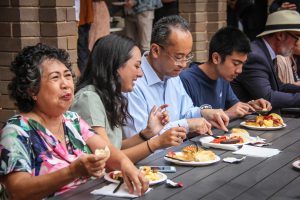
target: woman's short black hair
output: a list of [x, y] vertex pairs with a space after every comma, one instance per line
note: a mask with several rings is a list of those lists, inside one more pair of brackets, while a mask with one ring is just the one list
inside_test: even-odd
[[134, 47], [138, 47], [134, 41], [127, 37], [114, 34], [109, 35], [101, 38], [95, 42], [92, 52], [90, 54], [88, 62], [86, 67], [83, 73], [80, 77], [79, 81], [76, 88], [76, 92], [82, 88], [88, 85], [93, 85], [95, 88], [97, 93], [101, 99], [104, 105], [109, 123], [112, 129], [115, 127], [119, 127], [126, 124], [126, 119], [132, 119], [129, 114], [127, 108], [128, 103], [127, 98], [123, 96], [121, 89], [121, 84], [119, 76], [117, 70], [125, 64], [132, 56], [132, 51]]
[[62, 63], [72, 72], [72, 69], [68, 53], [64, 50], [51, 47], [44, 44], [39, 43], [38, 45], [25, 47], [24, 49], [19, 52], [14, 60], [11, 64], [10, 70], [14, 73], [15, 76], [9, 84], [8, 86], [8, 90], [11, 98], [15, 100], [17, 108], [22, 112], [31, 112], [35, 105], [35, 102], [32, 97], [38, 93], [40, 88], [40, 84], [42, 72], [41, 65], [45, 60], [52, 60], [52, 59], [60, 61]]

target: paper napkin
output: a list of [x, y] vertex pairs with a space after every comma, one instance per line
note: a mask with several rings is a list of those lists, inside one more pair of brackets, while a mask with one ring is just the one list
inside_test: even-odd
[[263, 157], [267, 158], [278, 154], [280, 153], [280, 150], [272, 148], [256, 147], [255, 146], [243, 145], [242, 148], [234, 152], [233, 153], [233, 154], [237, 154], [250, 156], [257, 157]]
[[[121, 186], [117, 192], [115, 193], [113, 193], [114, 189], [116, 188], [118, 184], [116, 183], [112, 183], [99, 189], [97, 189], [91, 192], [91, 194], [98, 195], [102, 195], [116, 197], [134, 198], [138, 197], [138, 195], [136, 194], [130, 194], [128, 191], [128, 189], [125, 183], [121, 185]], [[153, 188], [149, 188], [145, 193], [148, 193]]]

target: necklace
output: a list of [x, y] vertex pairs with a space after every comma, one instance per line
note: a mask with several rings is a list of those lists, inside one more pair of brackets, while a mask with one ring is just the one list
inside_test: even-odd
[[63, 121], [63, 115], [62, 117], [59, 121], [58, 127], [56, 126], [57, 124], [50, 125], [45, 122], [49, 120], [45, 120], [41, 117], [36, 112], [32, 112], [33, 116], [32, 118], [39, 122], [41, 124], [50, 131], [55, 138], [61, 143], [65, 143], [64, 129], [62, 132], [62, 129], [61, 131], [64, 119]]
[[65, 136], [64, 131], [65, 130], [61, 131], [62, 127], [61, 129], [63, 123], [62, 120], [59, 124], [59, 125], [58, 129], [56, 133], [54, 133], [55, 137], [57, 138], [60, 143], [65, 143]]
[[55, 133], [56, 137], [59, 136], [58, 139], [61, 141], [63, 138], [64, 137], [59, 137], [61, 136], [61, 132], [60, 129], [61, 131], [62, 122], [60, 122], [59, 125], [57, 132]]

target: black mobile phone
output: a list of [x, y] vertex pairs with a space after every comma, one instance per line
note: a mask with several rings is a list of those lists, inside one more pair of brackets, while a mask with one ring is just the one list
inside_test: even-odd
[[161, 172], [172, 173], [176, 172], [176, 168], [173, 166], [150, 166], [152, 170], [157, 170]]

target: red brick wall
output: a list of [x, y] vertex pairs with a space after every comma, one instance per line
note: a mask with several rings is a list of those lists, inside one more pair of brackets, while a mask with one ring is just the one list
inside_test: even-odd
[[191, 28], [192, 33], [194, 41], [193, 46], [193, 50], [195, 54], [194, 60], [202, 62], [207, 60], [208, 45], [209, 40], [214, 33], [220, 28], [226, 25], [226, 18], [227, 0], [179, 0], [179, 7], [180, 15], [182, 16], [190, 22]]
[[4, 122], [11, 116], [17, 112], [14, 105], [13, 101], [10, 100], [7, 93], [7, 85], [12, 76], [11, 72], [9, 70], [9, 66], [18, 51], [19, 51], [24, 47], [30, 45], [34, 45], [39, 42], [42, 42], [55, 47], [66, 49], [70, 54], [72, 63], [76, 69], [76, 64], [77, 54], [76, 50], [77, 44], [77, 26], [75, 20], [74, 0], [0, 0], [0, 25], [1, 29], [0, 34], [0, 123]]
[[[0, 34], [0, 123], [5, 121], [16, 112], [14, 104], [9, 98], [7, 94], [7, 85], [12, 76], [8, 68], [16, 53], [24, 47], [28, 45], [33, 45], [39, 42], [47, 43], [52, 46], [67, 49], [71, 56], [71, 60], [74, 64], [74, 68], [77, 69], [76, 64], [77, 55], [76, 51], [77, 31], [75, 20], [74, 0], [0, 0], [0, 25], [1, 29]], [[180, 15], [186, 18], [191, 24], [192, 32], [194, 40], [194, 51], [196, 55], [194, 60], [203, 61], [207, 60], [207, 54], [208, 42], [212, 34], [221, 27], [226, 24], [226, 0], [179, 0]]]

